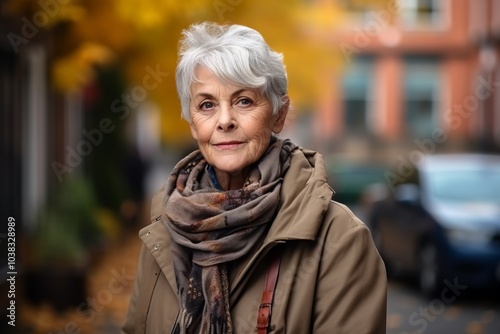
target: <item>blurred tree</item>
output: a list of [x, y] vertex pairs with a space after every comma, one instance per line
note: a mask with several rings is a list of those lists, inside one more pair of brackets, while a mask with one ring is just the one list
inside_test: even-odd
[[[165, 0], [10, 0], [5, 3], [5, 10], [13, 15], [23, 16], [36, 25], [39, 17], [48, 17], [39, 27], [51, 30], [54, 48], [52, 70], [52, 80], [55, 87], [63, 91], [79, 90], [95, 79], [95, 66], [109, 63], [120, 64], [130, 88], [138, 87], [137, 92], [146, 87], [145, 78], [156, 72], [157, 85], [146, 90], [148, 98], [157, 104], [162, 112], [161, 132], [163, 141], [168, 144], [183, 145], [190, 136], [187, 124], [180, 120], [180, 108], [176, 94], [174, 75], [177, 58], [177, 47], [181, 32], [193, 22], [208, 21], [223, 23], [237, 23], [250, 26], [261, 32], [272, 48], [284, 54], [289, 76], [289, 91], [296, 111], [300, 111], [328, 92], [329, 88], [321, 84], [322, 77], [334, 68], [339, 57], [339, 50], [327, 41], [329, 34], [342, 16], [342, 9], [345, 1], [301, 0], [274, 1], [262, 0], [191, 0], [187, 1]], [[383, 0], [355, 0], [356, 4], [379, 3]], [[129, 97], [127, 104], [134, 109]], [[110, 113], [110, 107], [102, 113]]]

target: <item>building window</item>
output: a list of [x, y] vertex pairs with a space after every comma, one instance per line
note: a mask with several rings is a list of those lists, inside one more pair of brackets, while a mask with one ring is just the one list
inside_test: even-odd
[[415, 137], [429, 136], [438, 125], [438, 111], [440, 92], [439, 93], [440, 72], [439, 60], [435, 58], [414, 58], [405, 60], [404, 95], [404, 119], [408, 135]]
[[378, 21], [379, 19], [386, 20], [389, 18], [385, 16], [380, 17], [380, 12], [385, 12], [385, 15], [389, 14], [389, 12], [384, 6], [384, 2], [380, 1], [366, 0], [338, 0], [337, 4], [346, 15], [347, 13], [347, 21], [344, 23], [348, 26], [352, 26], [353, 22], [363, 22], [374, 21], [374, 23], [385, 25], [389, 22], [382, 22]]
[[443, 28], [447, 26], [446, 14], [445, 11], [448, 0], [399, 0], [399, 15], [402, 27], [406, 29], [410, 29]]
[[353, 61], [342, 77], [342, 84], [344, 103], [345, 123], [346, 133], [357, 135], [366, 135], [372, 132], [371, 123], [372, 96], [373, 62], [370, 58], [358, 58]]

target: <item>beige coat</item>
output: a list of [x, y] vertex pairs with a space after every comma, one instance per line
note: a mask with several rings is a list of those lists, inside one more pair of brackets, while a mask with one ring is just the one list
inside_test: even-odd
[[[256, 333], [257, 314], [264, 285], [268, 253], [273, 247], [282, 246], [282, 258], [272, 311], [272, 333], [308, 333], [343, 334], [386, 333], [386, 274], [384, 265], [373, 243], [369, 230], [347, 207], [331, 200], [332, 192], [326, 181], [326, 173], [322, 155], [306, 150], [295, 150], [292, 154], [292, 163], [284, 178], [282, 190], [282, 205], [260, 249], [232, 265], [230, 273], [230, 300], [234, 334]], [[161, 219], [161, 193], [153, 199], [151, 224], [140, 231], [139, 235], [144, 244], [141, 251], [135, 287], [131, 299], [128, 314], [123, 329], [124, 333], [170, 333], [178, 312], [178, 303], [172, 257], [169, 248], [172, 241]]]

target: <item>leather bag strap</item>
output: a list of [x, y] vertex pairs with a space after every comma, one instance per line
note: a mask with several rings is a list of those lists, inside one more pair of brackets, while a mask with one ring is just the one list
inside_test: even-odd
[[272, 253], [270, 261], [268, 265], [266, 277], [265, 282], [265, 288], [263, 292], [260, 306], [258, 311], [257, 326], [258, 334], [267, 334], [270, 326], [271, 321], [272, 307], [273, 297], [278, 277], [281, 259], [281, 252], [276, 251]]

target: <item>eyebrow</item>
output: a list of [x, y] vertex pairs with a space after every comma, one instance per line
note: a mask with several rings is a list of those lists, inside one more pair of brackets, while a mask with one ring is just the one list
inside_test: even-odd
[[[202, 92], [197, 94], [193, 97], [195, 98], [200, 96], [201, 97], [214, 98], [214, 96], [212, 94], [204, 92]], [[236, 91], [231, 94], [231, 97], [233, 97], [240, 94], [245, 91], [251, 91], [251, 89], [247, 88], [243, 88]]]

